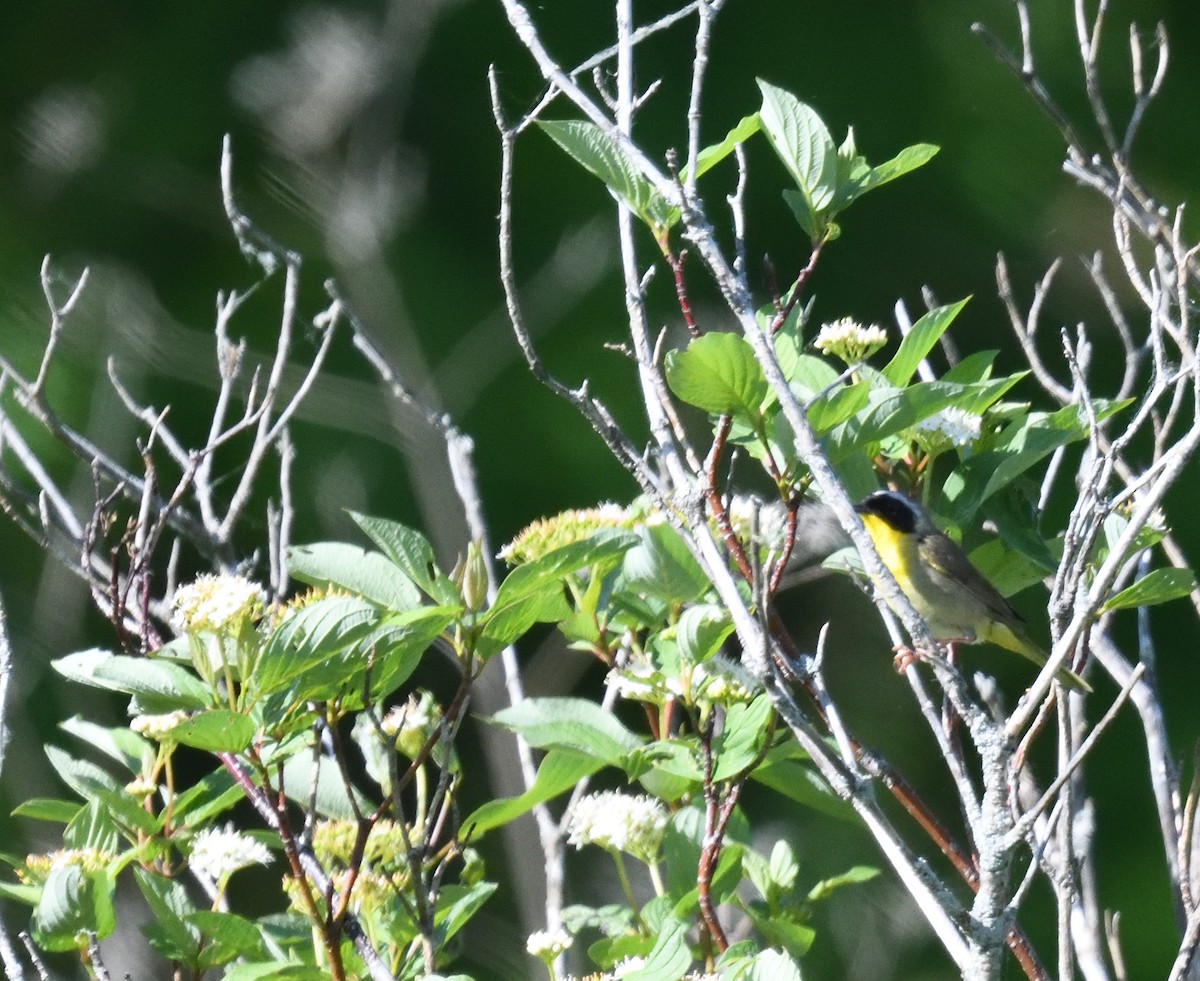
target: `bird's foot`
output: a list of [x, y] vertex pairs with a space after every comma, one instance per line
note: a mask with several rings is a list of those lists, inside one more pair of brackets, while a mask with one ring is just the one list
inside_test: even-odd
[[909, 668], [915, 661], [929, 659], [928, 653], [914, 648], [900, 645], [893, 648], [894, 654], [893, 664], [896, 672], [903, 676]]

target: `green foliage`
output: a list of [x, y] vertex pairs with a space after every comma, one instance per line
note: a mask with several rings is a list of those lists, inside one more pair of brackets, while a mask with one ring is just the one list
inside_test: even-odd
[[[794, 399], [844, 485], [856, 497], [887, 483], [916, 493], [956, 537], [986, 516], [999, 532], [971, 556], [1005, 594], [1036, 583], [1053, 565], [1057, 543], [1044, 540], [1021, 484], [1046, 457], [1078, 441], [1126, 404], [1100, 401], [1045, 413], [1005, 399], [1025, 374], [994, 376], [995, 352], [977, 352], [931, 379], [934, 351], [968, 300], [931, 309], [914, 324], [881, 370], [868, 363], [885, 342], [879, 330], [843, 324], [842, 341], [807, 337], [802, 278], [757, 314], [788, 388], [775, 391], [745, 336], [702, 332], [662, 362], [668, 393], [710, 417], [713, 461], [732, 443], [761, 464], [778, 500], [735, 499], [713, 483], [691, 501], [650, 501], [547, 518], [508, 555], [514, 564], [491, 595], [480, 542], [447, 574], [420, 532], [384, 518], [351, 514], [374, 548], [324, 541], [291, 549], [290, 573], [311, 588], [289, 604], [263, 611], [261, 601], [181, 627], [182, 636], [144, 658], [93, 648], [58, 659], [53, 667], [72, 682], [127, 696], [130, 726], [110, 728], [76, 717], [61, 727], [100, 761], [47, 746], [49, 765], [74, 798], [26, 800], [14, 813], [61, 827], [61, 850], [10, 859], [19, 881], [0, 883], [0, 894], [31, 908], [31, 935], [46, 950], [82, 951], [114, 930], [117, 883], [132, 878], [152, 916], [142, 930], [151, 949], [179, 975], [222, 969], [233, 980], [325, 978], [336, 961], [343, 976], [366, 976], [366, 944], [398, 979], [426, 976], [453, 963], [457, 938], [496, 891], [472, 845], [542, 804], [568, 808], [564, 825], [571, 845], [605, 850], [625, 895], [622, 903], [565, 910], [563, 921], [601, 970], [642, 957], [624, 978], [675, 981], [703, 960], [730, 979], [799, 979], [798, 961], [820, 940], [812, 914], [834, 891], [870, 882], [878, 870], [860, 865], [813, 883], [787, 841], [773, 841], [767, 854], [739, 801], [746, 784], [834, 820], [858, 820], [777, 721], [771, 698], [740, 664], [732, 617], [690, 538], [701, 501], [748, 611], [763, 619], [795, 541], [794, 518], [812, 480], [780, 400]], [[458, 823], [463, 782], [474, 779], [455, 751], [472, 686], [492, 658], [542, 624], [554, 625], [572, 648], [601, 662], [616, 698], [527, 697], [483, 720], [541, 753], [533, 783], [517, 796], [486, 801]], [[782, 197], [817, 254], [839, 234], [838, 219], [858, 197], [928, 162], [938, 149], [920, 143], [873, 167], [858, 153], [851, 130], [839, 147], [817, 113], [790, 93], [760, 81], [762, 105], [694, 160], [698, 180], [761, 132], [793, 183]], [[539, 121], [542, 130], [647, 225], [675, 273], [682, 269], [670, 237], [682, 215], [619, 136], [587, 121]], [[229, 912], [225, 900], [241, 869], [273, 860], [264, 843], [288, 855], [287, 879], [271, 913], [252, 918]], [[1170, 601], [1197, 588], [1191, 571], [1158, 567], [1108, 598], [1103, 613]], [[1094, 558], [1156, 546], [1166, 531], [1147, 528], [1128, 546], [1128, 514], [1111, 514]], [[432, 658], [459, 681], [444, 705], [427, 693], [396, 697]], [[723, 950], [713, 908], [740, 914], [747, 938]], [[655, 894], [644, 901], [630, 887], [626, 862], [642, 864]], [[255, 815], [254, 835], [218, 825], [233, 813]], [[578, 793], [593, 776], [620, 790]]]
[[558, 121], [542, 120], [537, 124], [578, 163], [604, 183], [615, 198], [621, 201], [651, 229], [657, 241], [664, 241], [671, 227], [678, 222], [680, 215], [678, 208], [670, 206], [638, 169], [614, 138], [590, 121]]
[[[4, 885], [5, 895], [31, 906], [33, 936], [47, 950], [80, 950], [114, 929], [112, 895], [120, 877], [132, 874], [153, 916], [143, 931], [151, 948], [181, 971], [195, 974], [240, 961], [228, 976], [263, 977], [323, 976], [323, 953], [302, 928], [283, 962], [275, 917], [252, 920], [222, 910], [222, 897], [237, 869], [267, 860], [250, 837], [215, 824], [249, 793], [261, 816], [272, 814], [280, 795], [312, 814], [319, 841], [365, 820], [373, 832], [394, 834], [388, 806], [348, 780], [348, 770], [319, 752], [314, 726], [330, 733], [344, 716], [370, 709], [365, 749], [388, 770], [402, 751], [411, 754], [393, 772], [445, 770], [453, 787], [461, 770], [449, 744], [438, 735], [446, 719], [400, 719], [395, 730], [387, 728], [384, 702], [440, 643], [452, 652], [469, 681], [482, 664], [476, 645], [485, 634], [449, 576], [437, 570], [429, 545], [417, 532], [380, 519], [355, 516], [381, 552], [328, 542], [296, 549], [296, 567], [316, 591], [254, 623], [213, 599], [202, 623], [147, 659], [93, 649], [61, 658], [54, 667], [71, 681], [129, 695], [130, 728], [105, 728], [76, 717], [62, 727], [105, 759], [107, 767], [51, 745], [46, 752], [54, 772], [81, 801], [27, 801], [23, 816], [64, 824], [62, 851], [17, 862], [23, 885]], [[335, 880], [354, 866], [356, 907], [376, 949], [403, 971], [423, 926], [411, 918], [415, 893], [429, 904], [431, 937], [444, 951], [496, 888], [475, 870], [458, 884], [434, 851], [428, 781], [423, 776], [406, 839], [417, 848], [418, 881], [399, 843], [354, 857], [353, 849], [313, 855]], [[634, 540], [609, 538], [523, 572], [507, 585], [501, 610], [511, 611], [520, 597], [539, 596], [539, 613], [575, 562], [616, 557]], [[327, 931], [324, 891], [295, 883], [288, 890], [296, 921]], [[221, 767], [188, 786], [175, 777], [180, 754], [206, 754], [221, 759]], [[181, 878], [191, 864], [216, 888], [211, 910], [195, 906]], [[230, 866], [211, 865], [240, 850], [247, 856]], [[358, 955], [344, 937], [342, 956], [354, 962]], [[464, 846], [450, 839], [465, 875]], [[292, 849], [308, 847], [283, 833]], [[211, 835], [227, 844], [210, 848]]]
[[[759, 111], [744, 117], [720, 142], [699, 150], [695, 177], [700, 178], [733, 153], [736, 147], [762, 132], [797, 186], [782, 193], [798, 224], [814, 244], [835, 239], [841, 232], [834, 219], [864, 194], [922, 166], [938, 152], [938, 148], [924, 143], [910, 146], [885, 163], [872, 167], [857, 151], [852, 130], [840, 146], [835, 146], [826, 126], [814, 110], [789, 93], [759, 79], [763, 100]], [[614, 198], [629, 208], [651, 231], [663, 254], [670, 254], [669, 235], [682, 216], [628, 154], [615, 132], [608, 132], [589, 120], [539, 120], [537, 125], [577, 163], [604, 183]], [[688, 181], [689, 169], [683, 166], [679, 180]]]
[[796, 185], [796, 189], [784, 191], [784, 197], [798, 223], [814, 244], [836, 238], [841, 231], [833, 219], [862, 195], [923, 165], [937, 153], [939, 148], [925, 144], [912, 145], [884, 164], [872, 168], [857, 151], [852, 130], [837, 148], [827, 128], [815, 111], [791, 94], [759, 79], [763, 102], [759, 113], [764, 134]]

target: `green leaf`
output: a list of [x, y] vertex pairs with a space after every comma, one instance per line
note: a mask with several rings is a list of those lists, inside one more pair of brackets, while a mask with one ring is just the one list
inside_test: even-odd
[[491, 608], [484, 617], [484, 631], [476, 650], [477, 655], [486, 659], [523, 636], [536, 623], [555, 623], [567, 620], [572, 616], [572, 608], [566, 600], [561, 583], [553, 583], [543, 592], [523, 595], [506, 601], [504, 605]]
[[741, 335], [727, 332], [712, 332], [692, 340], [684, 351], [671, 351], [667, 356], [665, 368], [666, 379], [672, 391], [684, 401], [714, 414], [738, 415], [753, 422], [758, 419], [769, 392], [765, 376], [749, 344]]
[[869, 189], [873, 189], [898, 178], [922, 166], [930, 160], [940, 151], [940, 147], [930, 144], [915, 144], [903, 149], [894, 157], [884, 163], [871, 168], [871, 178], [869, 182]]
[[539, 592], [549, 585], [555, 585], [567, 576], [581, 569], [606, 562], [622, 555], [638, 540], [632, 532], [604, 529], [582, 540], [558, 547], [515, 569], [507, 576], [498, 589], [493, 608], [499, 608], [522, 597]]
[[367, 673], [370, 669], [371, 695], [376, 700], [387, 697], [410, 677], [428, 648], [458, 614], [458, 610], [444, 607], [420, 607], [414, 610], [385, 615], [382, 622], [372, 625], [363, 633], [357, 633], [346, 643], [332, 647], [325, 657], [316, 659], [302, 674], [291, 679], [287, 699], [293, 703], [304, 700], [324, 701], [336, 697], [344, 697], [346, 707], [360, 707]]
[[461, 825], [472, 841], [478, 836], [510, 822], [540, 804], [574, 788], [580, 781], [601, 769], [606, 764], [595, 757], [565, 750], [551, 749], [540, 762], [534, 784], [524, 793], [515, 797], [497, 799], [486, 802], [464, 820]]
[[480, 882], [473, 886], [449, 885], [443, 886], [438, 895], [438, 904], [433, 921], [437, 929], [438, 947], [441, 948], [462, 929], [497, 889], [497, 884], [489, 882]]
[[849, 419], [864, 408], [869, 403], [871, 388], [870, 382], [860, 381], [850, 385], [838, 387], [814, 399], [807, 409], [807, 418], [816, 435], [823, 435]]
[[550, 121], [540, 119], [538, 126], [579, 164], [604, 183], [615, 197], [624, 202], [659, 237], [679, 220], [680, 212], [667, 204], [615, 140], [594, 123], [582, 120]]
[[1190, 569], [1167, 567], [1152, 570], [1134, 583], [1107, 600], [1101, 608], [1101, 612], [1155, 605], [1188, 596], [1197, 586], [1196, 577]]
[[100, 649], [90, 649], [51, 662], [55, 670], [70, 680], [100, 688], [135, 695], [148, 713], [161, 713], [180, 709], [187, 710], [202, 708], [210, 703], [211, 693], [206, 685], [188, 670], [175, 663], [162, 659], [116, 655]]
[[643, 745], [644, 740], [629, 730], [604, 708], [586, 699], [545, 697], [529, 698], [492, 716], [490, 721], [519, 734], [534, 748], [565, 750], [591, 757], [608, 764], [617, 765], [629, 753]]
[[426, 538], [418, 532], [399, 523], [350, 511], [349, 515], [360, 528], [401, 571], [439, 605], [452, 606], [461, 605], [461, 597], [455, 584], [437, 568], [432, 549]]
[[[953, 508], [946, 516], [961, 527], [969, 523], [984, 501], [1060, 447], [1085, 437], [1089, 423], [1083, 407], [1071, 405], [1052, 413], [1032, 412], [1015, 419], [1001, 431], [990, 449], [976, 453], [964, 460], [947, 477], [942, 489], [943, 495]], [[1093, 400], [1093, 413], [1099, 422], [1128, 405], [1130, 401]]]
[[676, 738], [668, 741], [660, 741], [649, 747], [651, 751], [644, 754], [650, 764], [648, 769], [638, 773], [636, 779], [650, 795], [668, 803], [674, 803], [702, 788], [703, 776], [695, 752], [695, 746]]
[[958, 384], [971, 384], [987, 380], [991, 375], [994, 362], [999, 352], [995, 350], [983, 350], [968, 355], [941, 375], [941, 380]]
[[11, 812], [12, 816], [65, 824], [70, 822], [80, 811], [83, 807], [80, 803], [56, 799], [44, 798], [32, 798], [21, 803]]
[[853, 418], [839, 426], [830, 434], [828, 453], [832, 461], [839, 462], [867, 447], [910, 428], [941, 410], [958, 403], [971, 394], [962, 387], [935, 381], [912, 384], [904, 388], [875, 388], [870, 391], [867, 406]]
[[799, 871], [799, 866], [792, 848], [787, 841], [779, 839], [773, 847], [769, 861], [769, 871], [772, 880], [781, 890], [790, 891], [793, 887]]
[[97, 787], [89, 797], [87, 805], [72, 818], [63, 833], [63, 848], [89, 848], [108, 853], [115, 853], [120, 846], [120, 832], [118, 822], [126, 828], [150, 834], [161, 830], [161, 818], [148, 813], [136, 800], [122, 790], [113, 791]]
[[115, 915], [112, 898], [115, 884], [106, 872], [85, 873], [79, 866], [71, 864], [54, 868], [50, 871], [31, 920], [31, 932], [38, 946], [47, 951], [66, 951], [86, 948], [88, 931], [101, 939], [107, 937], [115, 928]]
[[583, 540], [562, 546], [514, 569], [501, 584], [492, 605], [484, 616], [485, 636], [500, 648], [518, 639], [536, 622], [554, 622], [565, 618], [571, 613], [563, 597], [562, 579], [580, 570], [616, 560], [638, 541], [638, 537], [630, 532], [605, 529]]
[[[666, 774], [693, 787], [703, 782], [703, 777], [698, 760], [698, 751], [694, 737], [678, 736], [668, 741], [660, 741], [650, 745], [653, 752], [651, 769], [639, 777], [648, 790], [654, 787], [659, 775]], [[665, 798], [672, 795], [660, 794]], [[655, 796], [660, 796], [656, 789]]]
[[837, 151], [827, 128], [816, 112], [787, 91], [757, 79], [763, 98], [760, 114], [762, 128], [769, 142], [815, 211], [821, 212], [831, 203], [836, 185]]
[[[588, 959], [593, 963], [602, 967], [608, 968], [628, 958], [645, 958], [652, 948], [655, 938], [639, 933], [631, 933], [628, 926], [623, 927], [618, 921], [612, 923], [613, 935], [603, 937], [588, 947], [587, 952]], [[615, 915], [612, 920], [617, 921]]]
[[[423, 607], [418, 609], [391, 615], [380, 626], [358, 641], [359, 663], [364, 673], [370, 660], [372, 699], [379, 700], [385, 698], [406, 682], [419, 664], [424, 655], [461, 612], [459, 608], [441, 607]], [[351, 684], [356, 684], [362, 674], [356, 674]]]
[[342, 596], [330, 596], [291, 612], [269, 637], [255, 668], [250, 685], [255, 694], [265, 694], [282, 690], [314, 668], [326, 664], [353, 644], [380, 621], [380, 613], [376, 607], [362, 599]]
[[[745, 142], [760, 130], [761, 124], [759, 114], [755, 113], [741, 119], [735, 127], [731, 129], [722, 142], [702, 149], [698, 152], [696, 173], [697, 179], [733, 152], [736, 147]], [[686, 183], [689, 176], [686, 166], [681, 173], [681, 180]]]
[[713, 604], [699, 604], [687, 608], [680, 617], [677, 629], [677, 637], [681, 656], [694, 665], [710, 658], [718, 652], [725, 640], [733, 631], [733, 625], [726, 608]]
[[969, 297], [952, 304], [942, 306], [928, 312], [918, 320], [904, 337], [897, 352], [891, 361], [883, 370], [882, 374], [889, 383], [897, 387], [906, 386], [913, 378], [921, 361], [926, 357], [968, 301]]
[[178, 961], [195, 967], [201, 943], [200, 930], [186, 921], [186, 917], [197, 911], [179, 883], [139, 867], [134, 869], [136, 882], [154, 917], [153, 921], [141, 927], [151, 946], [166, 959]]
[[58, 747], [51, 745], [46, 745], [45, 752], [57, 774], [73, 791], [86, 800], [92, 800], [100, 790], [116, 793], [123, 793], [121, 786], [104, 770], [92, 763], [74, 758]]
[[232, 913], [209, 910], [198, 910], [183, 917], [184, 923], [199, 930], [208, 941], [198, 959], [200, 969], [205, 970], [228, 962], [239, 957], [262, 957], [266, 953], [260, 932], [254, 924], [243, 917]]
[[1000, 538], [993, 538], [969, 552], [969, 560], [1004, 597], [1012, 596], [1042, 581], [1048, 570]]
[[881, 872], [878, 868], [863, 866], [855, 866], [847, 871], [836, 876], [822, 880], [812, 887], [808, 894], [807, 899], [812, 903], [826, 898], [837, 889], [847, 885], [860, 884], [876, 878]]
[[43, 891], [42, 886], [24, 885], [0, 881], [0, 897], [8, 899], [36, 908], [41, 899]]
[[767, 734], [773, 711], [769, 697], [765, 693], [756, 696], [750, 704], [735, 704], [729, 708], [723, 730], [715, 741], [716, 766], [713, 775], [713, 781], [729, 780], [744, 772], [756, 758]]
[[[1062, 548], [1046, 541], [1039, 529], [1036, 502], [1028, 495], [1036, 492], [1036, 487], [1021, 481], [1001, 489], [983, 504], [981, 512], [996, 528], [1000, 541], [1010, 550], [1026, 560], [1041, 573], [1040, 579], [1056, 570]], [[1026, 567], [1023, 572], [1017, 562], [997, 563], [1001, 578], [1007, 577], [1013, 594], [1033, 584], [1026, 579], [1033, 574], [1033, 568]], [[972, 523], [979, 526], [982, 522], [976, 515]], [[937, 509], [940, 514], [942, 510], [940, 501]], [[980, 560], [989, 561], [982, 556]]]
[[838, 237], [831, 231], [837, 227], [827, 223], [811, 204], [807, 195], [802, 191], [794, 189], [785, 189], [781, 194], [801, 229], [814, 243], [824, 238], [832, 239]]
[[394, 563], [381, 554], [343, 543], [327, 542], [293, 547], [288, 553], [288, 571], [292, 577], [310, 585], [324, 588], [337, 587], [392, 610], [407, 610], [419, 607], [422, 601], [421, 592], [410, 578]]
[[[679, 913], [694, 908], [698, 898], [695, 874], [705, 833], [705, 820], [702, 805], [694, 802], [672, 813], [662, 839], [662, 859], [667, 875], [667, 893]], [[750, 831], [746, 821], [740, 811], [735, 811], [727, 829], [725, 843], [712, 886], [714, 900], [720, 902], [722, 897], [736, 889], [743, 875], [741, 860], [742, 850], [736, 843], [749, 839]]]
[[799, 399], [808, 402], [837, 383], [839, 374], [830, 364], [821, 358], [799, 352], [791, 361], [786, 374], [790, 386]]
[[[838, 191], [829, 209], [831, 216], [839, 213], [864, 194], [924, 165], [939, 151], [939, 147], [929, 144], [918, 144], [907, 147], [890, 160], [875, 167], [868, 166], [864, 158], [856, 154], [852, 145], [839, 149], [839, 158], [843, 161], [844, 175], [839, 174]], [[852, 141], [852, 136], [848, 136], [848, 141]]]
[[652, 597], [678, 606], [697, 599], [710, 587], [707, 577], [677, 532], [666, 523], [638, 528], [640, 543], [625, 554], [622, 575], [621, 589], [634, 591], [644, 597]]
[[243, 793], [240, 787], [234, 784], [232, 776], [223, 767], [198, 780], [176, 797], [174, 807], [175, 819], [188, 827], [202, 827], [243, 799]]
[[691, 953], [686, 938], [686, 925], [678, 919], [670, 918], [661, 923], [656, 941], [643, 967], [621, 975], [631, 981], [677, 981], [687, 973], [692, 963]]
[[[753, 958], [747, 971], [739, 976], [739, 981], [802, 981], [802, 975], [798, 964], [785, 953], [771, 948], [759, 952]], [[809, 946], [815, 937], [815, 931], [807, 930], [812, 936], [809, 940]]]
[[817, 936], [815, 929], [790, 920], [783, 920], [776, 922], [757, 923], [766, 932], [774, 934], [775, 941], [786, 950], [775, 950], [771, 947], [756, 954], [745, 974], [739, 975], [739, 981], [800, 981], [800, 965], [794, 960], [809, 951]]
[[153, 763], [156, 751], [149, 742], [126, 727], [110, 728], [99, 726], [85, 720], [77, 715], [59, 724], [62, 729], [121, 764], [133, 774], [138, 774]]
[[854, 812], [850, 805], [841, 800], [813, 768], [811, 764], [796, 755], [799, 751], [791, 744], [785, 743], [769, 752], [763, 765], [756, 767], [751, 776], [754, 780], [805, 806], [827, 815], [849, 820], [854, 820]]
[[253, 739], [256, 729], [254, 722], [246, 715], [225, 709], [215, 709], [196, 714], [172, 729], [170, 735], [172, 740], [181, 744], [214, 753], [222, 752], [237, 753], [245, 749]]

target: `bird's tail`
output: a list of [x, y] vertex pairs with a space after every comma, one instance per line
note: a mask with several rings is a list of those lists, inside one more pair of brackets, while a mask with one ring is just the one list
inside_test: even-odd
[[[1045, 665], [1048, 658], [1044, 651], [1027, 638], [1003, 624], [996, 623], [988, 634], [987, 640], [1007, 649], [1020, 654], [1039, 666]], [[1080, 692], [1091, 693], [1093, 689], [1081, 676], [1067, 667], [1062, 667], [1056, 673], [1054, 678], [1066, 687]]]

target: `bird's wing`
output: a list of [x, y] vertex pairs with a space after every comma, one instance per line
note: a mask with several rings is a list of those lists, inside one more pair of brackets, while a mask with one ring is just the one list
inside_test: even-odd
[[958, 546], [943, 536], [928, 536], [925, 541], [924, 557], [933, 571], [965, 589], [997, 620], [1024, 623], [1024, 619], [985, 577], [974, 566]]

